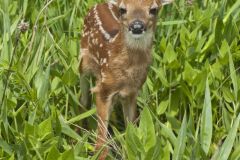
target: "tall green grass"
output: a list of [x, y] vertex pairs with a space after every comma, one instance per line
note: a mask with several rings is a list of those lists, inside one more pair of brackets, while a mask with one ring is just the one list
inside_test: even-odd
[[[124, 127], [120, 108], [116, 108], [111, 118], [111, 136], [108, 143], [111, 148], [109, 159], [165, 159], [191, 159], [236, 160], [240, 159], [240, 129], [239, 125], [240, 117], [240, 11], [240, 0], [198, 0], [192, 1], [179, 0], [168, 6], [163, 8], [159, 16], [158, 27], [156, 34], [152, 65], [150, 66], [147, 80], [142, 89], [138, 99], [138, 108], [140, 113], [139, 125], [130, 124]], [[78, 60], [83, 19], [89, 7], [101, 1], [88, 1], [78, 0], [74, 1], [60, 0], [31, 1], [27, 0], [0, 0], [0, 115], [0, 159], [48, 159], [97, 159], [98, 154], [93, 155], [96, 130], [95, 102], [92, 109], [84, 112], [80, 112], [79, 98], [82, 92], [79, 86]], [[29, 24], [29, 29], [23, 33], [18, 30], [19, 24], [22, 20]], [[87, 118], [89, 131], [82, 128], [82, 121]], [[19, 34], [19, 42], [15, 43]]]

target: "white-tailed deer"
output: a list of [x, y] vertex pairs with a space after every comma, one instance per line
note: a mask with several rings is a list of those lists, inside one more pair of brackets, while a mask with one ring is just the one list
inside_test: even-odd
[[[117, 0], [113, 2], [99, 4], [94, 6], [89, 12], [85, 19], [83, 34], [81, 40], [81, 61], [80, 65], [82, 94], [81, 101], [82, 105], [86, 106], [90, 105], [89, 100], [89, 88], [85, 76], [90, 74], [96, 77], [96, 86], [91, 91], [96, 94], [96, 101], [98, 121], [98, 134], [96, 146], [96, 150], [100, 149], [105, 143], [107, 139], [107, 129], [109, 117], [111, 109], [116, 101], [120, 101], [122, 104], [125, 122], [134, 121], [136, 117], [136, 99], [139, 90], [145, 81], [147, 76], [147, 69], [151, 61], [151, 52], [153, 39], [156, 26], [157, 15], [161, 6], [169, 3], [173, 0]], [[107, 152], [107, 147], [105, 147], [99, 159], [105, 159]]]

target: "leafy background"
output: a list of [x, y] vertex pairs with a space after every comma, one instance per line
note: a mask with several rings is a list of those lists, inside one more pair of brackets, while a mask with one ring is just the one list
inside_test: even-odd
[[[117, 107], [112, 115], [110, 125], [111, 136], [107, 142], [111, 149], [108, 159], [165, 159], [210, 159], [217, 160], [221, 159], [240, 160], [240, 129], [239, 125], [240, 117], [240, 23], [240, 0], [176, 0], [173, 4], [163, 8], [160, 12], [153, 53], [153, 61], [146, 81], [138, 98], [138, 108], [140, 113], [139, 125], [130, 124], [125, 127], [121, 116], [121, 108]], [[78, 61], [83, 18], [89, 8], [100, 0], [77, 0], [73, 1], [61, 0], [0, 0], [0, 115], [0, 159], [45, 159], [49, 160], [56, 159], [70, 160], [75, 159], [97, 159], [98, 153], [94, 154], [94, 145], [96, 134], [95, 102], [90, 110], [80, 110], [79, 99], [81, 92], [79, 85]], [[29, 23], [29, 29], [21, 35], [17, 25], [23, 20]], [[87, 118], [89, 122], [88, 130], [84, 130], [82, 122]], [[6, 92], [3, 91], [6, 85]]]

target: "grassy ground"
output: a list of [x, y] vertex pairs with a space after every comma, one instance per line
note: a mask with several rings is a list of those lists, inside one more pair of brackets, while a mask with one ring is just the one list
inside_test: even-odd
[[[239, 125], [240, 117], [240, 11], [240, 0], [177, 0], [174, 4], [166, 7], [160, 13], [153, 54], [153, 61], [146, 81], [138, 98], [138, 107], [140, 114], [140, 121], [138, 126], [130, 124], [125, 128], [121, 119], [121, 110], [117, 107], [111, 118], [111, 136], [108, 141], [112, 149], [108, 159], [154, 159], [175, 159], [173, 160], [188, 159], [240, 160], [240, 129]], [[80, 0], [71, 1], [65, 0], [0, 0], [0, 123], [0, 159], [45, 159], [49, 160], [58, 159], [97, 159], [97, 154], [93, 155], [96, 123], [95, 118], [95, 102], [91, 110], [79, 114], [79, 97], [82, 91], [79, 87], [78, 58], [83, 20], [88, 8], [99, 1], [90, 0], [86, 1]], [[30, 27], [21, 35], [17, 25], [23, 20], [28, 23]], [[89, 130], [84, 130], [81, 123], [86, 117], [89, 121]]]

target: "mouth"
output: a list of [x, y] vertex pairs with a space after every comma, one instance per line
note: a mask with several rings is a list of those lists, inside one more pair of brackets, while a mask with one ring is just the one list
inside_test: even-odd
[[143, 31], [139, 33], [134, 33], [134, 32], [130, 30], [129, 33], [133, 38], [138, 39], [144, 37], [145, 31]]

